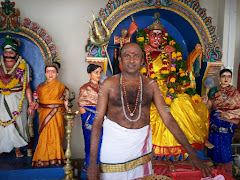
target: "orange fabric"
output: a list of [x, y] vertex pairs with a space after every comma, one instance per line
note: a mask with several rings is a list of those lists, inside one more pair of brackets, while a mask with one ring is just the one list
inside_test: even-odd
[[[47, 166], [55, 164], [61, 164], [63, 159], [65, 159], [65, 157], [62, 146], [63, 139], [64, 133], [64, 118], [61, 112], [64, 111], [63, 106], [57, 108], [57, 112], [47, 121], [46, 120], [49, 115], [54, 109], [48, 108], [44, 108], [40, 106], [39, 119], [39, 128], [44, 126], [39, 137], [38, 144], [34, 154], [32, 165], [39, 167]], [[40, 104], [64, 104], [62, 97], [65, 89], [64, 85], [56, 80], [55, 81], [45, 84], [40, 87], [39, 94], [39, 98]]]

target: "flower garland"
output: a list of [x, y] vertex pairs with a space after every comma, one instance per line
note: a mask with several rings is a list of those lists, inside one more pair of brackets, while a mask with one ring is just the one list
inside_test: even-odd
[[[162, 78], [166, 78], [168, 79], [167, 83], [168, 91], [167, 90], [165, 101], [168, 106], [173, 102], [175, 98], [177, 98], [176, 92], [179, 91], [183, 92], [188, 94], [187, 91], [190, 87], [191, 89], [190, 83], [190, 79], [186, 72], [186, 69], [185, 62], [182, 58], [182, 48], [179, 44], [175, 42], [174, 38], [169, 35], [168, 34], [164, 28], [164, 30], [162, 36], [163, 38], [162, 43], [160, 48], [163, 49], [168, 45], [174, 46], [175, 50], [176, 51], [171, 53], [171, 65], [169, 68], [169, 58], [167, 53], [163, 52], [159, 54], [162, 60], [163, 65], [161, 69], [160, 70], [160, 75]], [[151, 56], [149, 52], [147, 55], [148, 61], [148, 68], [147, 68], [145, 63], [140, 70], [141, 75], [142, 74], [148, 75], [153, 79], [158, 79], [158, 78], [156, 74], [153, 69], [153, 61]], [[144, 45], [148, 45], [149, 41], [148, 31], [146, 29], [138, 31], [141, 32], [137, 34], [137, 44], [138, 42], [144, 51]], [[196, 90], [190, 95], [195, 104], [201, 102], [201, 98], [198, 97], [197, 94]]]
[[[19, 116], [17, 115], [21, 114], [23, 100], [25, 96], [25, 92], [27, 83], [27, 67], [26, 63], [22, 58], [22, 61], [18, 67], [18, 68], [22, 69], [24, 67], [23, 71], [20, 72], [24, 73], [24, 79], [23, 83], [22, 98], [21, 96], [19, 107], [17, 111], [13, 111], [13, 113], [12, 113], [14, 117], [11, 119], [5, 122], [4, 123], [1, 119], [0, 121], [0, 125], [4, 127], [5, 127], [11, 124], [16, 122], [16, 120], [15, 119]], [[20, 78], [17, 78], [18, 80], [19, 83]], [[15, 77], [14, 79], [16, 78], [16, 74]], [[1, 83], [3, 82], [1, 81], [0, 81]], [[17, 74], [19, 73], [15, 73]]]
[[17, 70], [14, 77], [11, 82], [10, 82], [6, 85], [3, 83], [1, 79], [0, 80], [0, 88], [2, 89], [1, 93], [5, 95], [7, 95], [11, 94], [11, 91], [10, 90], [16, 86], [19, 82], [21, 78], [22, 78], [24, 73], [24, 69], [26, 68], [26, 64], [24, 60], [19, 64], [19, 67], [18, 65]]

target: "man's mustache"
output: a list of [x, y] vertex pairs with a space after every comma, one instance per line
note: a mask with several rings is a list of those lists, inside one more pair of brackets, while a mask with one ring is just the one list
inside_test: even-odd
[[15, 59], [17, 55], [13, 56], [15, 57], [5, 56], [3, 54], [3, 58], [6, 59], [7, 58], [15, 60]]

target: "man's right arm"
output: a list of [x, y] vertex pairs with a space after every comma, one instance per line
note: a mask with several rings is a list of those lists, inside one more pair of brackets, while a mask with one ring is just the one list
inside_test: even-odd
[[98, 101], [97, 105], [96, 112], [92, 128], [91, 136], [90, 149], [90, 153], [89, 166], [87, 175], [89, 180], [98, 179], [99, 179], [99, 171], [97, 163], [98, 152], [100, 136], [101, 134], [102, 126], [105, 114], [106, 114], [108, 99], [108, 85], [111, 83], [107, 80], [105, 80], [101, 87], [101, 88], [98, 94]]

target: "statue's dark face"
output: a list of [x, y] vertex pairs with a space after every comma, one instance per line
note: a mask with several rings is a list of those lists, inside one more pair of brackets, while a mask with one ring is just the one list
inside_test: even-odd
[[3, 56], [6, 68], [11, 68], [15, 65], [18, 55], [16, 52], [10, 49], [4, 49], [3, 54]]
[[7, 61], [16, 60], [17, 54], [14, 50], [8, 49], [4, 49], [3, 54], [4, 60]]
[[157, 48], [161, 45], [163, 37], [162, 36], [162, 32], [163, 31], [159, 30], [155, 29], [157, 30], [151, 30], [149, 34], [149, 43], [153, 48]]

